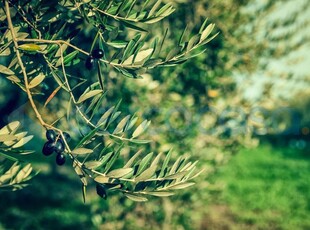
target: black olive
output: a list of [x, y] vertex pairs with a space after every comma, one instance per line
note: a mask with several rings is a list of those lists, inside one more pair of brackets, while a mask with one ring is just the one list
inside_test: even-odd
[[97, 59], [99, 59], [103, 57], [104, 53], [105, 52], [101, 49], [96, 49], [92, 51], [92, 56]]
[[53, 142], [48, 141], [48, 142], [45, 143], [43, 147], [42, 152], [45, 156], [49, 156], [50, 155], [54, 152], [55, 148], [55, 146]]
[[60, 142], [60, 138], [54, 145], [54, 151], [57, 153], [62, 153], [64, 150], [64, 146], [62, 142], [61, 140]]
[[62, 153], [58, 153], [56, 157], [56, 163], [61, 166], [62, 165], [65, 163], [66, 159], [65, 155]]
[[94, 59], [91, 55], [89, 56], [88, 57], [85, 62], [85, 67], [89, 70], [91, 70], [93, 68], [94, 64]]
[[98, 184], [97, 182], [96, 187], [96, 191], [99, 196], [105, 199], [106, 199], [107, 195], [106, 190], [102, 184]]
[[50, 141], [55, 141], [56, 135], [55, 131], [50, 129], [51, 130], [47, 130], [46, 133], [46, 138]]

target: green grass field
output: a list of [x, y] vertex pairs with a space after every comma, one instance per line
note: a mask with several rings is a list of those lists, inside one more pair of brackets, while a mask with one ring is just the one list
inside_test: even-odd
[[214, 199], [209, 206], [209, 210], [210, 214], [209, 221], [206, 225], [210, 229], [285, 229], [292, 230], [305, 229], [310, 229], [310, 157], [306, 153], [287, 148], [273, 148], [268, 145], [262, 145], [255, 149], [245, 149], [232, 158], [227, 165], [223, 166], [213, 179], [218, 183], [223, 184], [224, 188], [221, 192], [214, 195]]
[[[210, 183], [216, 185], [213, 190], [211, 185], [207, 190], [201, 192], [208, 198], [197, 202], [207, 202], [199, 209], [186, 210], [192, 215], [202, 214], [204, 218], [198, 218], [195, 227], [181, 222], [179, 216], [170, 227], [182, 225], [181, 229], [226, 230], [306, 230], [310, 230], [310, 155], [299, 151], [287, 148], [273, 147], [266, 145], [262, 145], [255, 149], [244, 149], [232, 157], [226, 165], [220, 167], [219, 171], [212, 176]], [[76, 229], [151, 229], [139, 226], [139, 220], [143, 223], [154, 221], [154, 226], [161, 226], [159, 222], [160, 217], [152, 219], [140, 214], [149, 207], [149, 213], [164, 216], [162, 209], [156, 199], [148, 203], [137, 204], [140, 209], [138, 213], [129, 205], [127, 200], [123, 200], [123, 204], [114, 203], [118, 197], [112, 197], [108, 201], [100, 200], [96, 194], [93, 187], [88, 188], [88, 199], [86, 204], [82, 203], [80, 184], [74, 178], [70, 178], [71, 171], [66, 168], [61, 168], [62, 173], [53, 172], [49, 174], [42, 172], [34, 178], [30, 186], [22, 190], [12, 193], [1, 193], [0, 198], [0, 207], [5, 210], [0, 215], [0, 229], [52, 229]], [[125, 222], [126, 228], [116, 227]], [[102, 218], [96, 226], [97, 218]]]

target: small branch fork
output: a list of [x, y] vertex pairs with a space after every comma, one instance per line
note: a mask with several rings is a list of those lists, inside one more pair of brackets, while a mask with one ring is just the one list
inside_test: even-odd
[[43, 127], [44, 126], [48, 126], [44, 121], [36, 106], [33, 99], [29, 88], [29, 84], [26, 70], [22, 60], [21, 57], [20, 53], [18, 49], [18, 44], [16, 36], [12, 22], [10, 13], [8, 0], [5, 0], [5, 5], [7, 20], [9, 29], [11, 33], [14, 46], [16, 55], [18, 60], [18, 62], [21, 68], [25, 83], [26, 92], [31, 105], [35, 113], [37, 118]]
[[[7, 20], [9, 29], [12, 37], [12, 41], [10, 41], [9, 46], [13, 41], [14, 49], [18, 63], [21, 69], [25, 85], [25, 90], [32, 108], [40, 124], [47, 129], [52, 129], [58, 132], [64, 141], [66, 151], [73, 162], [73, 166], [76, 172], [80, 177], [83, 184], [82, 188], [84, 200], [85, 202], [85, 190], [87, 183], [85, 176], [87, 176], [92, 179], [96, 176], [102, 176], [108, 178], [112, 181], [118, 181], [131, 182], [137, 185], [138, 181], [134, 179], [118, 178], [112, 176], [108, 176], [106, 173], [102, 173], [93, 169], [85, 168], [84, 162], [80, 162], [73, 154], [63, 134], [62, 130], [54, 127], [53, 124], [47, 124], [42, 117], [33, 99], [29, 84], [28, 74], [22, 59], [22, 56], [20, 52], [18, 42], [31, 42], [41, 44], [55, 44], [59, 46], [60, 50], [61, 71], [62, 71], [64, 78], [63, 86], [65, 85], [70, 96], [79, 113], [86, 123], [94, 128], [99, 127], [91, 122], [79, 107], [74, 95], [72, 91], [73, 91], [69, 83], [64, 63], [63, 50], [62, 45], [66, 45], [88, 56], [91, 54], [73, 45], [66, 41], [60, 40], [49, 40], [41, 39], [41, 34], [39, 30], [24, 17], [22, 16], [26, 23], [39, 33], [39, 39], [24, 39], [18, 38], [14, 29], [10, 12], [9, 0], [4, 0]], [[136, 68], [142, 67], [139, 65], [134, 65], [134, 63], [129, 65], [124, 65], [121, 63], [110, 62], [101, 58], [100, 61], [110, 65], [113, 67]], [[145, 191], [131, 191], [121, 188], [118, 189], [124, 193], [128, 193], [133, 192], [139, 194], [147, 194]], [[57, 68], [44, 56], [47, 64], [51, 71], [53, 71]], [[165, 178], [153, 178], [146, 180], [148, 182], [165, 180]], [[109, 135], [122, 140], [130, 140], [113, 134], [112, 134]], [[171, 59], [172, 60], [176, 60], [187, 53], [183, 53]], [[169, 185], [165, 187], [157, 189], [157, 191], [163, 191], [169, 187]], [[181, 180], [173, 185], [182, 184]], [[120, 20], [116, 15], [114, 18]], [[158, 64], [162, 64], [166, 61], [164, 61]], [[97, 39], [98, 33], [97, 34], [95, 40]], [[193, 48], [188, 51], [189, 53]], [[93, 42], [92, 49], [94, 44]]]
[[[23, 63], [20, 52], [18, 48], [18, 41], [22, 40], [26, 40], [25, 39], [21, 39], [19, 40], [16, 36], [13, 25], [10, 13], [9, 2], [8, 0], [5, 0], [5, 8], [8, 25], [11, 34], [18, 63], [21, 68], [25, 84], [25, 87], [28, 98], [32, 108], [35, 113], [36, 116], [41, 125], [46, 128], [51, 128], [55, 130], [60, 133], [67, 149], [70, 157], [75, 163], [78, 166], [82, 168], [82, 164], [71, 154], [71, 152], [70, 148], [65, 140], [62, 130], [58, 129], [53, 126], [46, 123], [43, 119], [37, 108], [37, 107], [33, 99], [29, 86], [29, 82], [27, 74], [26, 69]], [[60, 42], [59, 41], [49, 42], [47, 40], [43, 40], [45, 44], [46, 43], [53, 43], [60, 44]], [[72, 45], [66, 42], [62, 42], [68, 45], [72, 46]], [[80, 50], [81, 52], [86, 53], [85, 51]], [[38, 39], [37, 42], [43, 41]], [[35, 39], [29, 39], [32, 40], [37, 40]]]
[[[21, 39], [17, 38], [12, 21], [10, 13], [9, 0], [4, 0], [5, 4], [5, 8], [8, 25], [11, 34], [15, 52], [17, 57], [18, 63], [21, 68], [23, 77], [24, 79], [26, 92], [30, 103], [33, 110], [37, 118], [41, 125], [47, 129], [52, 129], [58, 132], [61, 136], [64, 141], [65, 147], [69, 156], [73, 161], [73, 167], [78, 167], [84, 177], [86, 175], [93, 179], [93, 174], [101, 175], [101, 173], [94, 170], [90, 170], [91, 173], [92, 174], [88, 173], [84, 165], [75, 157], [70, 153], [72, 152], [64, 137], [62, 130], [56, 128], [52, 125], [46, 123], [43, 119], [33, 99], [32, 94], [29, 87], [29, 81], [26, 69], [23, 63], [21, 55], [19, 48], [18, 42], [30, 42], [46, 44], [57, 44], [60, 48], [61, 54], [60, 59], [61, 57], [62, 71], [65, 79], [64, 83], [67, 87], [74, 104], [75, 104], [77, 109], [79, 113], [86, 122], [86, 123], [90, 125], [94, 128], [96, 127], [83, 113], [78, 106], [75, 98], [72, 92], [68, 79], [66, 75], [65, 67], [63, 62], [64, 60], [62, 49], [62, 45], [64, 44], [88, 56], [89, 53], [73, 45], [66, 41], [60, 40], [31, 39]], [[48, 66], [53, 72], [53, 65], [46, 60]], [[100, 60], [102, 61], [111, 64], [105, 60]], [[83, 180], [83, 186], [86, 186]]]

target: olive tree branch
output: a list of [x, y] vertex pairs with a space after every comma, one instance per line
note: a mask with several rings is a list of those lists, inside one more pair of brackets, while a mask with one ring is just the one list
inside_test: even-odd
[[24, 79], [25, 83], [25, 87], [28, 98], [33, 109], [35, 113], [37, 118], [43, 127], [44, 126], [48, 126], [44, 121], [36, 106], [32, 97], [31, 90], [30, 92], [28, 78], [26, 70], [22, 60], [21, 57], [18, 47], [18, 44], [11, 17], [10, 13], [9, 4], [8, 0], [5, 0], [5, 9], [7, 18], [8, 26], [10, 30], [11, 33], [14, 46], [16, 55], [23, 74]]
[[[18, 40], [16, 36], [12, 22], [10, 13], [8, 0], [5, 0], [5, 7], [8, 25], [11, 33], [14, 46], [16, 55], [24, 77], [25, 85], [26, 92], [31, 105], [35, 113], [37, 118], [41, 124], [42, 126], [53, 129], [60, 133], [61, 136], [64, 141], [66, 148], [68, 151], [69, 155], [77, 165], [81, 168], [81, 163], [71, 154], [71, 150], [67, 143], [63, 134], [62, 130], [56, 128], [48, 124], [43, 120], [41, 115], [38, 110], [36, 105], [34, 102], [29, 86], [28, 78], [25, 66], [24, 66], [18, 47]], [[37, 40], [41, 40], [39, 39], [34, 39]]]

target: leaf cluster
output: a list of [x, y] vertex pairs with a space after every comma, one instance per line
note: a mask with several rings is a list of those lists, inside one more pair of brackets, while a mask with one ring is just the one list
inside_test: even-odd
[[32, 168], [31, 164], [22, 162], [19, 159], [20, 156], [32, 153], [32, 151], [24, 150], [20, 148], [31, 140], [33, 136], [31, 135], [27, 135], [27, 132], [19, 132], [18, 129], [20, 125], [19, 121], [14, 121], [5, 126], [0, 129], [0, 190], [15, 190], [20, 189], [26, 186], [26, 182], [34, 176], [32, 172]]
[[[126, 144], [130, 145], [145, 144], [150, 140], [137, 139], [143, 134], [150, 124], [148, 120], [141, 120], [135, 115], [120, 116], [119, 103], [103, 110], [102, 106], [108, 91], [108, 81], [106, 73], [112, 69], [121, 74], [131, 78], [138, 78], [149, 69], [157, 67], [173, 66], [181, 64], [205, 51], [200, 50], [215, 36], [209, 36], [214, 28], [214, 24], [207, 25], [207, 19], [201, 26], [198, 33], [186, 40], [184, 35], [188, 31], [185, 29], [179, 39], [177, 46], [167, 52], [163, 52], [168, 31], [160, 38], [155, 38], [151, 43], [148, 39], [146, 26], [156, 23], [171, 14], [175, 10], [170, 3], [164, 4], [159, 1], [151, 1], [139, 2], [135, 0], [85, 1], [59, 1], [55, 5], [52, 1], [28, 2], [23, 4], [19, 1], [13, 3], [7, 0], [6, 9], [1, 14], [0, 21], [7, 21], [7, 27], [0, 43], [0, 54], [11, 61], [8, 65], [0, 64], [0, 72], [26, 92], [34, 110], [42, 125], [47, 129], [52, 129], [62, 134], [62, 130], [55, 127], [64, 117], [69, 124], [74, 119], [78, 131], [82, 137], [75, 143], [70, 145], [64, 140], [65, 152], [71, 157], [75, 171], [82, 181], [82, 189], [84, 198], [89, 178], [97, 183], [97, 193], [104, 198], [107, 190], [119, 190], [127, 197], [137, 201], [146, 201], [145, 195], [168, 196], [173, 194], [173, 190], [185, 188], [194, 184], [190, 180], [197, 176], [196, 167], [197, 162], [191, 162], [184, 156], [179, 157], [170, 167], [170, 152], [161, 160], [162, 153], [154, 157], [152, 152], [140, 158], [141, 151], [136, 152], [122, 167], [118, 164], [121, 152]], [[67, 106], [66, 116], [58, 117], [49, 124], [40, 116], [41, 112], [35, 104], [33, 97], [44, 100], [43, 108], [48, 108], [50, 104], [60, 98]], [[86, 58], [90, 58], [95, 47], [100, 48], [104, 54], [102, 58], [94, 60], [97, 75], [94, 69], [88, 68], [97, 78], [95, 82], [91, 82], [82, 74], [86, 71], [79, 71], [83, 76], [75, 76], [73, 69], [80, 69], [80, 63]], [[4, 145], [11, 143], [8, 147], [7, 152], [21, 146], [16, 140], [24, 142], [29, 139], [26, 135], [13, 139], [15, 129], [9, 130], [12, 123], [2, 137]], [[84, 45], [79, 43], [79, 38], [87, 34], [86, 30], [90, 25], [91, 44]], [[51, 85], [53, 91], [46, 92], [42, 89], [47, 85]], [[29, 178], [29, 166], [27, 165], [25, 176], [22, 180]], [[16, 14], [10, 17], [10, 10], [15, 10]], [[129, 30], [134, 36], [127, 36]], [[12, 165], [10, 169], [15, 170], [16, 165]], [[86, 22], [86, 26], [80, 25]]]

